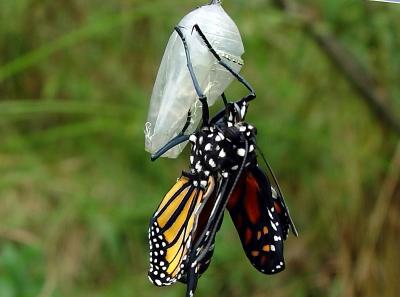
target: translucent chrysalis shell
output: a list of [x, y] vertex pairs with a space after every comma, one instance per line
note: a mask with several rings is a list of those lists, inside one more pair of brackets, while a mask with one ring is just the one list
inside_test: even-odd
[[[153, 89], [147, 121], [145, 127], [145, 150], [153, 154], [174, 137], [180, 133], [187, 120], [188, 110], [192, 111], [191, 122], [185, 134], [193, 133], [198, 125], [201, 118], [201, 104], [197, 97], [188, 69], [183, 44], [175, 30], [170, 37], [161, 62]], [[243, 63], [241, 57], [244, 52], [242, 40], [237, 26], [224, 10], [218, 2], [200, 7], [186, 15], [178, 24], [182, 31], [187, 41], [195, 74], [204, 93], [207, 97], [210, 106], [214, 104], [217, 99], [233, 80], [233, 76], [224, 68], [218, 62], [208, 49], [196, 31], [191, 29], [197, 23], [202, 31], [221, 58], [236, 71], [239, 72]], [[162, 156], [174, 158], [178, 156], [187, 143], [183, 143], [170, 150]]]

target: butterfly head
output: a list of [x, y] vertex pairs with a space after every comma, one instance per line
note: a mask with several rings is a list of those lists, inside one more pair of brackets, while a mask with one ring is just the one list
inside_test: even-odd
[[247, 112], [248, 106], [248, 102], [247, 102], [243, 100], [236, 102], [232, 103], [228, 103], [226, 107], [225, 122], [229, 124], [234, 125], [237, 123], [244, 121], [245, 116]]

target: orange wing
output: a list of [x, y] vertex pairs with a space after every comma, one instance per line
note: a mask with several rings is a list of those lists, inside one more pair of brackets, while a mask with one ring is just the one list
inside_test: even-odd
[[176, 183], [165, 196], [151, 219], [149, 230], [150, 260], [149, 278], [155, 285], [160, 286], [169, 285], [180, 279], [185, 275], [187, 258], [190, 252], [197, 225], [199, 214], [201, 209], [202, 203], [207, 201], [208, 198], [214, 190], [215, 181], [213, 177], [209, 178], [207, 187], [204, 189], [193, 186], [192, 180], [185, 176], [181, 176]]
[[244, 172], [230, 197], [227, 207], [237, 230], [246, 254], [253, 266], [263, 273], [272, 274], [282, 271], [285, 267], [283, 253], [283, 246], [285, 222], [281, 218], [280, 214], [283, 210], [278, 203], [277, 199], [273, 197], [270, 183], [267, 177], [257, 165]]

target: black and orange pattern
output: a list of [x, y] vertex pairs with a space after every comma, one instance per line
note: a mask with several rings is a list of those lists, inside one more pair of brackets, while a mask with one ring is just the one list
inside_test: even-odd
[[214, 249], [215, 237], [221, 225], [225, 209], [229, 210], [247, 256], [252, 264], [260, 271], [267, 274], [278, 273], [285, 268], [283, 253], [283, 240], [287, 237], [290, 227], [297, 234], [275, 177], [261, 152], [260, 153], [275, 184], [272, 186], [269, 178], [260, 168], [257, 162], [256, 145], [256, 128], [244, 121], [250, 101], [256, 97], [254, 90], [238, 73], [234, 72], [214, 50], [199, 27], [195, 24], [194, 28], [218, 62], [251, 92], [235, 103], [228, 103], [226, 96], [221, 94], [226, 108], [210, 120], [207, 98], [201, 90], [191, 63], [189, 47], [180, 28], [175, 28], [183, 43], [186, 55], [188, 70], [192, 78], [194, 87], [202, 106], [202, 124], [198, 131], [189, 136], [184, 134], [190, 120], [191, 111], [189, 109], [187, 122], [181, 133], [152, 156], [154, 160], [171, 148], [184, 141], [189, 140], [191, 147], [189, 171], [183, 173], [176, 183], [165, 196], [151, 219], [149, 230], [150, 259], [149, 280], [158, 286], [164, 286], [179, 281], [187, 284], [186, 297], [192, 297], [196, 288], [199, 276], [206, 271], [210, 263]]
[[188, 171], [183, 173], [176, 183], [165, 196], [152, 218], [149, 231], [150, 251], [150, 262], [149, 279], [158, 286], [170, 285], [178, 280], [188, 284], [187, 296], [191, 296], [195, 290], [198, 277], [208, 268], [214, 248], [215, 236], [223, 219], [224, 209], [228, 209], [237, 230], [246, 254], [252, 264], [260, 271], [267, 274], [278, 273], [285, 268], [283, 253], [283, 241], [287, 236], [290, 226], [296, 232], [281, 193], [272, 186], [268, 176], [258, 167], [256, 152], [256, 129], [243, 121], [242, 116], [246, 115], [248, 105], [246, 101], [227, 104], [225, 117], [214, 124], [202, 128], [189, 138], [191, 145], [190, 166]]

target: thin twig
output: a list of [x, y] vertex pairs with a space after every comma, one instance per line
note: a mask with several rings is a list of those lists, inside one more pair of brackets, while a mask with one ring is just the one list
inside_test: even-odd
[[375, 79], [356, 58], [353, 54], [342, 45], [338, 41], [332, 34], [323, 33], [318, 32], [317, 28], [309, 24], [306, 28], [310, 34], [319, 46], [327, 55], [335, 66], [339, 69], [348, 80], [348, 82], [352, 85], [365, 101], [376, 116], [390, 127], [395, 132], [400, 135], [400, 120], [395, 116], [384, 102], [392, 102], [377, 92], [376, 89]]
[[279, 9], [285, 12], [291, 16], [295, 16], [303, 27], [310, 38], [312, 38], [319, 47], [326, 55], [337, 69], [344, 75], [351, 86], [357, 91], [360, 96], [367, 104], [375, 116], [388, 126], [397, 134], [400, 135], [400, 120], [384, 102], [393, 102], [393, 100], [377, 92], [376, 81], [371, 73], [369, 73], [362, 64], [332, 33], [328, 33], [320, 30], [313, 20], [314, 19], [307, 17], [311, 14], [309, 9], [299, 6], [298, 4], [282, 0], [273, 0], [273, 4]]

